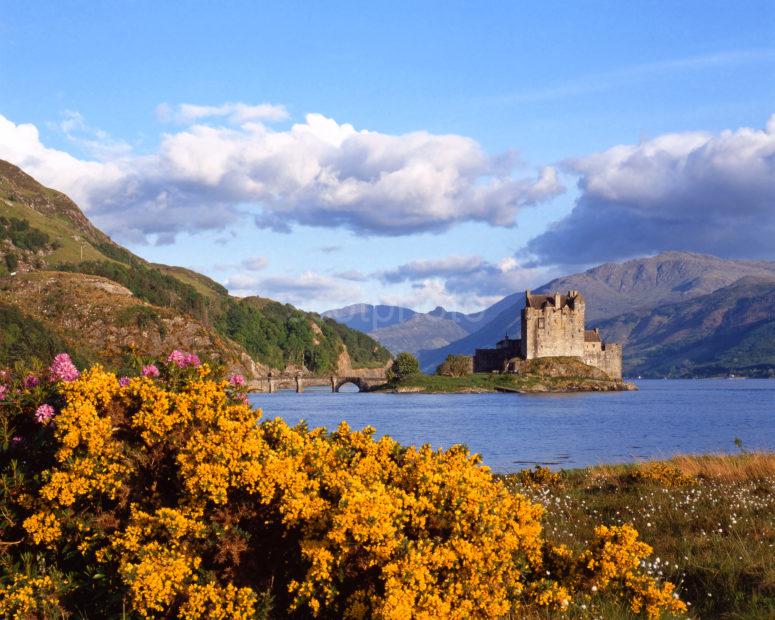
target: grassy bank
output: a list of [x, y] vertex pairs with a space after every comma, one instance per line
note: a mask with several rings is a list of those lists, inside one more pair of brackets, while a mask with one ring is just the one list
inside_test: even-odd
[[[625, 466], [605, 466], [561, 472], [555, 476], [546, 470], [502, 476], [511, 490], [526, 494], [546, 507], [545, 524], [548, 538], [577, 549], [591, 538], [595, 525], [631, 523], [654, 549], [652, 560], [645, 568], [653, 573], [679, 585], [681, 598], [690, 603], [690, 616], [698, 618], [775, 618], [775, 453], [752, 453], [733, 456], [681, 456], [668, 461]], [[597, 609], [588, 609], [592, 617], [617, 618], [626, 616], [626, 610], [598, 603]]]
[[460, 377], [418, 374], [405, 377], [379, 389], [389, 391], [423, 393], [488, 393], [500, 391], [539, 392], [603, 391], [622, 389], [622, 383], [604, 379], [598, 379], [581, 376], [559, 377], [489, 373], [476, 373]]

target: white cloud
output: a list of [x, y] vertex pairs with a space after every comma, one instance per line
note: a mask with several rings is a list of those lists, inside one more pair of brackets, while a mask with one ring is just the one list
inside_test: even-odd
[[245, 258], [241, 262], [241, 266], [245, 269], [249, 271], [260, 271], [264, 269], [268, 264], [268, 259], [263, 256], [253, 256]]
[[235, 125], [253, 121], [279, 121], [290, 118], [285, 106], [267, 103], [252, 105], [239, 103], [227, 103], [216, 106], [212, 106], [183, 103], [173, 107], [165, 103], [159, 105], [156, 110], [158, 118], [165, 122], [175, 121], [181, 123], [189, 123], [199, 121], [208, 118], [224, 118]]
[[394, 300], [404, 303], [413, 303], [412, 307], [433, 307], [439, 305], [449, 308], [468, 311], [481, 309], [509, 294], [537, 285], [550, 278], [552, 272], [546, 269], [521, 266], [514, 257], [507, 257], [494, 264], [478, 256], [449, 256], [439, 259], [412, 261], [380, 274], [382, 281], [388, 284], [411, 283], [412, 291], [407, 295], [402, 293], [394, 296]]
[[[365, 234], [400, 235], [423, 231], [439, 232], [461, 222], [480, 221], [496, 226], [512, 226], [520, 208], [544, 201], [563, 191], [553, 168], [543, 168], [535, 178], [514, 178], [512, 153], [490, 157], [475, 140], [457, 135], [437, 135], [422, 131], [399, 135], [360, 130], [317, 114], [308, 114], [304, 122], [278, 132], [258, 122], [246, 122], [238, 127], [214, 127], [200, 123], [164, 136], [156, 152], [145, 155], [127, 153], [100, 161], [86, 161], [44, 145], [34, 125], [17, 125], [0, 115], [0, 156], [18, 165], [45, 184], [70, 194], [101, 227], [120, 238], [142, 241], [149, 235], [164, 235], [165, 240], [177, 232], [224, 228], [252, 210], [257, 225], [287, 231], [295, 224], [323, 227], [345, 227]], [[192, 117], [216, 114], [209, 108], [197, 109], [185, 111]], [[215, 105], [216, 112], [230, 115], [238, 113]]]
[[717, 134], [698, 132], [668, 134], [633, 145], [622, 145], [568, 162], [569, 169], [580, 175], [581, 196], [569, 215], [529, 242], [527, 250], [542, 260], [567, 264], [587, 264], [674, 249], [709, 253], [727, 257], [775, 258], [775, 114], [763, 129], [742, 128]]
[[63, 134], [70, 142], [80, 147], [90, 156], [101, 161], [119, 158], [131, 154], [132, 148], [127, 142], [113, 138], [105, 131], [87, 124], [79, 111], [65, 110], [62, 114], [61, 120], [57, 123], [50, 123], [49, 126]]
[[307, 271], [297, 275], [283, 275], [262, 277], [249, 273], [237, 273], [228, 278], [225, 285], [231, 293], [238, 296], [257, 295], [274, 299], [306, 309], [322, 308], [350, 302], [349, 300], [362, 298], [363, 294], [358, 286], [345, 283], [341, 280], [312, 271]]
[[370, 279], [368, 275], [358, 270], [354, 269], [351, 269], [340, 272], [334, 274], [337, 278], [354, 282], [364, 282]]

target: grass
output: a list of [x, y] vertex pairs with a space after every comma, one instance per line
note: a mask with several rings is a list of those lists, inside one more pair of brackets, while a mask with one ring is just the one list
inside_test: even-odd
[[[595, 525], [632, 523], [654, 551], [645, 569], [679, 585], [681, 597], [690, 604], [690, 616], [696, 618], [752, 619], [775, 618], [775, 459], [775, 453], [743, 453], [733, 456], [681, 456], [665, 461], [622, 466], [604, 466], [562, 472], [558, 480], [545, 479], [534, 483], [531, 476], [512, 474], [501, 476], [511, 490], [526, 494], [546, 507], [545, 526], [550, 540], [578, 547], [590, 538]], [[613, 618], [627, 617], [626, 611], [609, 602], [607, 607], [589, 611], [593, 617]], [[583, 617], [577, 610], [568, 617]]]
[[[63, 218], [54, 217], [43, 215], [23, 204], [3, 199], [2, 206], [2, 214], [12, 217], [27, 220], [33, 228], [40, 230], [59, 242], [61, 246], [45, 258], [51, 264], [62, 263], [76, 263], [82, 260], [111, 260], [98, 250], [88, 241]], [[82, 241], [76, 241], [73, 236], [79, 236]]]
[[218, 283], [203, 275], [185, 268], [155, 263], [150, 266], [156, 269], [167, 275], [172, 276], [190, 285], [199, 293], [215, 302], [222, 302], [224, 297], [228, 295], [228, 291]]
[[459, 377], [419, 374], [405, 377], [393, 384], [388, 385], [384, 389], [401, 391], [430, 393], [493, 392], [500, 390], [539, 391], [561, 391], [605, 389], [613, 384], [611, 380], [595, 379], [581, 376], [561, 377], [549, 377], [534, 375], [524, 375], [489, 373], [477, 373]]

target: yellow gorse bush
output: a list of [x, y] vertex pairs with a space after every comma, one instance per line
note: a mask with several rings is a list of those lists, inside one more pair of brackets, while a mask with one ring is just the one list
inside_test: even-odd
[[[27, 541], [64, 563], [65, 549], [77, 549], [81, 570], [98, 574], [140, 617], [253, 618], [266, 612], [269, 592], [278, 615], [362, 618], [452, 618], [497, 617], [532, 607], [566, 610], [591, 584], [625, 598], [634, 612], [657, 618], [662, 610], [684, 611], [670, 584], [660, 584], [638, 570], [639, 561], [651, 552], [632, 528], [599, 528], [591, 546], [580, 553], [553, 546], [542, 538], [543, 507], [509, 491], [462, 446], [443, 451], [401, 446], [387, 436], [376, 440], [373, 428], [353, 432], [344, 422], [333, 432], [289, 426], [280, 419], [263, 422], [232, 384], [213, 377], [207, 365], [166, 379], [139, 376], [121, 385], [115, 376], [96, 365], [73, 381], [57, 384], [64, 403], [53, 425], [51, 464], [42, 472], [35, 500], [21, 508]], [[0, 610], [34, 609], [27, 596], [47, 583], [19, 580], [0, 589]], [[104, 610], [120, 603], [106, 595]]]
[[663, 462], [652, 462], [638, 465], [633, 474], [635, 478], [640, 480], [654, 482], [663, 487], [668, 488], [691, 485], [697, 483], [697, 478], [691, 475], [685, 474], [679, 469]]

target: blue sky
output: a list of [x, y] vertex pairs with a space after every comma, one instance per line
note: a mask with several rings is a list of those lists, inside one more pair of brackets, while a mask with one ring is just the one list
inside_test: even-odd
[[237, 294], [257, 293], [316, 310], [362, 301], [475, 310], [513, 291], [592, 264], [675, 248], [742, 258], [775, 258], [774, 122], [768, 125], [775, 110], [775, 5], [770, 2], [302, 3], [204, 2], [1, 2], [0, 22], [0, 155], [75, 198], [98, 225], [146, 259], [193, 267], [226, 284]]

